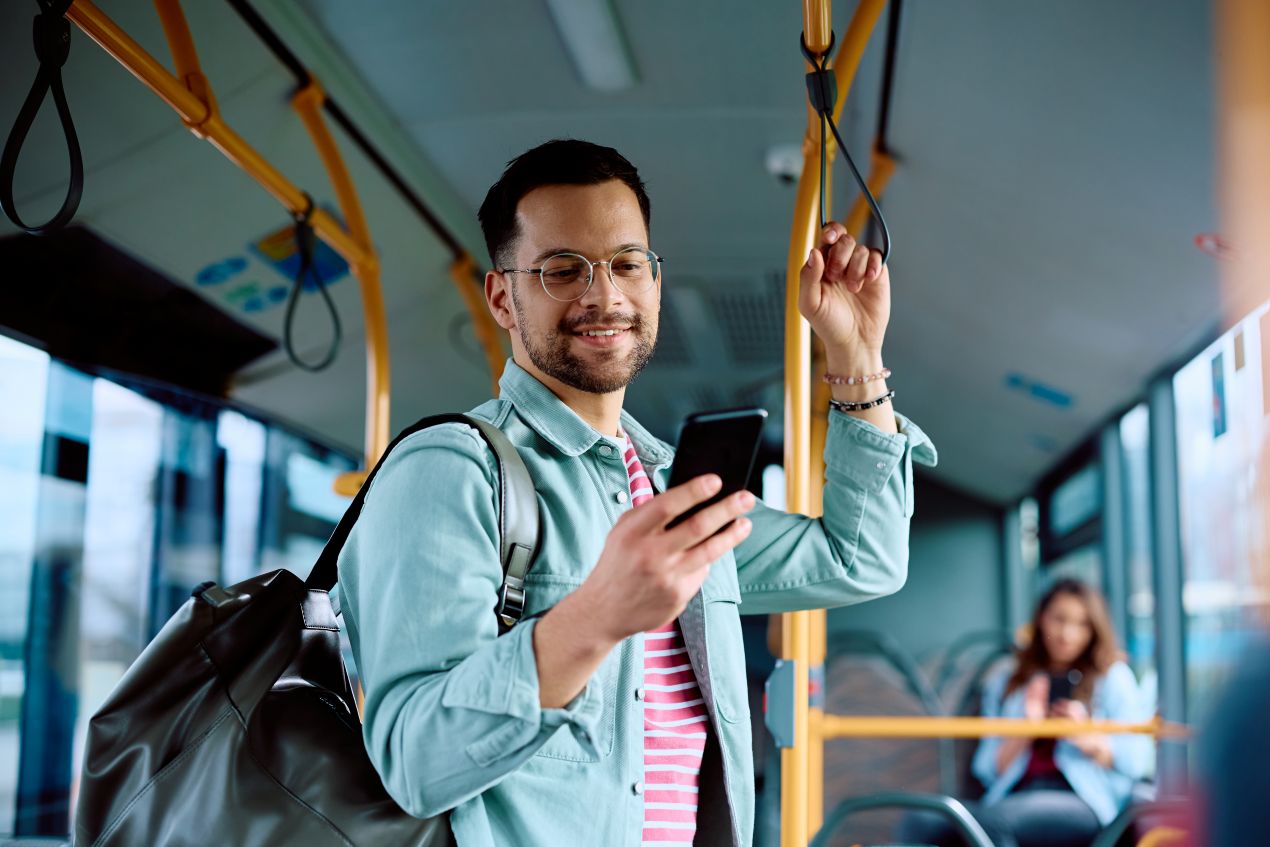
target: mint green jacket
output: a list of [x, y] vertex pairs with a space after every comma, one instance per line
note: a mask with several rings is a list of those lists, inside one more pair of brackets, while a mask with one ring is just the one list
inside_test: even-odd
[[[341, 609], [365, 693], [364, 740], [388, 791], [409, 813], [425, 818], [448, 810], [459, 847], [594, 845], [639, 845], [643, 819], [642, 634], [630, 637], [613, 650], [578, 697], [563, 709], [541, 708], [530, 618], [500, 638], [493, 610], [502, 575], [499, 555], [497, 474], [492, 453], [470, 427], [447, 423], [404, 439], [384, 464], [365, 500], [364, 510], [339, 559]], [[752, 842], [754, 791], [749, 708], [739, 613], [761, 614], [847, 605], [896, 592], [906, 579], [909, 519], [913, 509], [911, 461], [934, 464], [934, 448], [917, 426], [899, 417], [902, 434], [891, 435], [834, 411], [827, 435], [824, 518], [813, 519], [756, 506], [751, 535], [733, 551], [713, 564], [707, 579], [680, 619], [707, 703], [715, 745], [703, 773], [699, 843], [748, 845]], [[536, 379], [510, 361], [501, 380], [501, 395], [471, 412], [499, 426], [520, 452], [535, 483], [541, 516], [541, 545], [527, 581], [527, 617], [545, 611], [579, 586], [597, 561], [611, 526], [630, 505], [621, 443], [592, 429]], [[656, 489], [665, 490], [673, 451], [624, 413], [621, 421]]]

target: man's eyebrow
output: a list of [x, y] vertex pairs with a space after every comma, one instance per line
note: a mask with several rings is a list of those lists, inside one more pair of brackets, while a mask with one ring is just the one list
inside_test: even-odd
[[[563, 253], [569, 253], [579, 255], [585, 255], [582, 251], [569, 247], [553, 247], [542, 251], [531, 260], [531, 265], [536, 266], [549, 257]], [[611, 255], [614, 255], [619, 252], [630, 249], [647, 249], [644, 244], [637, 242], [628, 242], [617, 247]]]
[[578, 251], [567, 247], [553, 247], [545, 250], [536, 255], [531, 261], [530, 265], [537, 265], [549, 257], [562, 253], [578, 253]]

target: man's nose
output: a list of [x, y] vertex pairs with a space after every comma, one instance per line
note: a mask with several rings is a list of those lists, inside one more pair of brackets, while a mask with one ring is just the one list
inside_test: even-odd
[[592, 274], [592, 285], [580, 300], [583, 305], [604, 308], [623, 302], [624, 296], [614, 282], [612, 274], [607, 262], [594, 264]]

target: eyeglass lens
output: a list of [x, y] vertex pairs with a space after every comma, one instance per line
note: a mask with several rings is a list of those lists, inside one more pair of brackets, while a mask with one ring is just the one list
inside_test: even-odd
[[[583, 296], [590, 287], [593, 271], [591, 263], [583, 257], [573, 254], [558, 254], [544, 261], [542, 265], [542, 282], [547, 293], [554, 299], [565, 301], [576, 300]], [[643, 249], [630, 249], [614, 255], [608, 264], [613, 282], [620, 291], [627, 294], [637, 294], [649, 288], [656, 282], [658, 270], [654, 255]]]

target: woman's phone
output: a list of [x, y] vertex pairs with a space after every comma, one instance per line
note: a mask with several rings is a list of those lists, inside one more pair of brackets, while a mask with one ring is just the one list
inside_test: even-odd
[[676, 517], [666, 527], [673, 527], [705, 508], [747, 487], [760, 442], [762, 429], [767, 413], [761, 408], [740, 408], [697, 413], [689, 416], [682, 427], [669, 483], [671, 488], [704, 474], [715, 473], [722, 479], [722, 486], [717, 494]]
[[1048, 701], [1050, 705], [1060, 700], [1072, 700], [1075, 686], [1079, 684], [1083, 676], [1080, 671], [1072, 669], [1064, 673], [1050, 673], [1049, 678], [1049, 694]]

